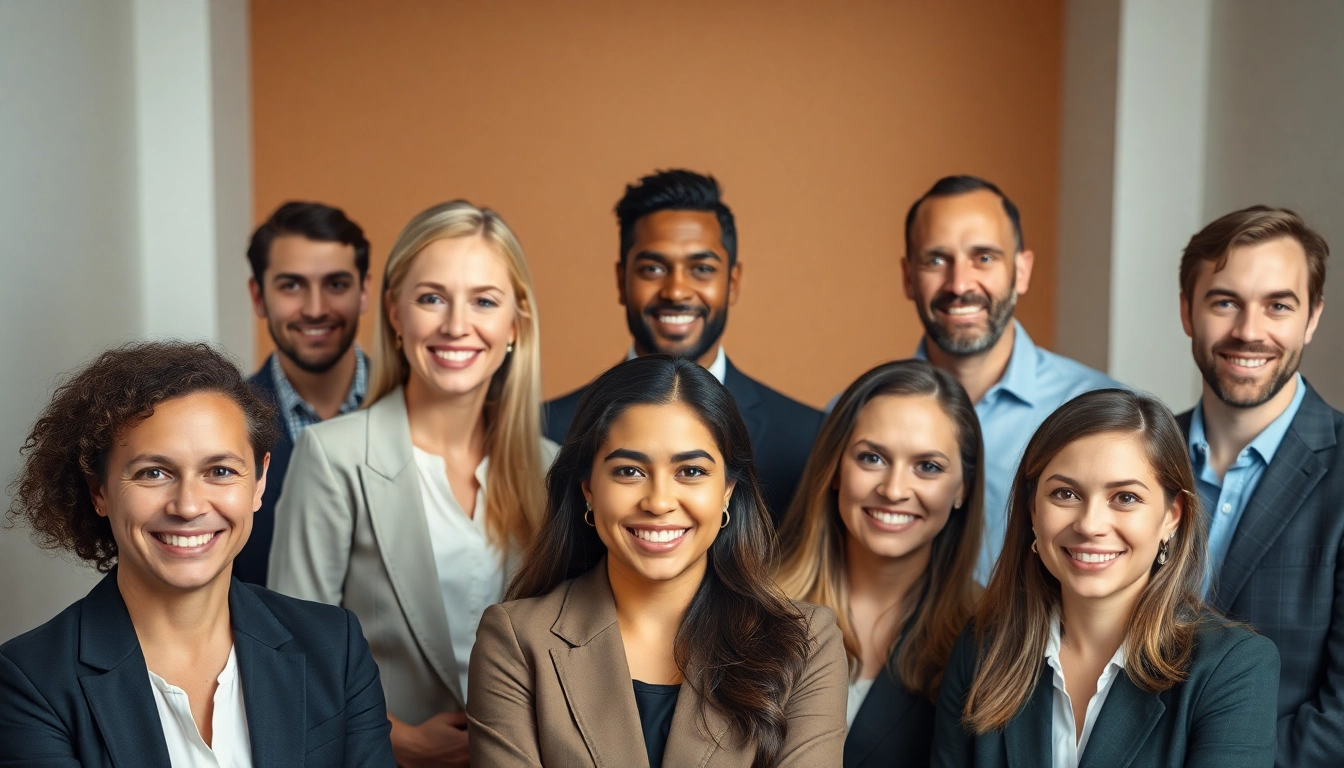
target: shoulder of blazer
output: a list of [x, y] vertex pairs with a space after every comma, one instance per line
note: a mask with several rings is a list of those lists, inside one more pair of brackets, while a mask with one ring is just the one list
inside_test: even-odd
[[1306, 392], [1301, 406], [1289, 428], [1298, 435], [1306, 446], [1314, 452], [1337, 446], [1344, 435], [1344, 414], [1334, 408], [1324, 401], [1312, 386], [1303, 378]]
[[230, 607], [235, 631], [244, 633], [273, 648], [292, 642], [305, 651], [316, 655], [318, 661], [328, 659], [332, 661], [343, 660], [349, 618], [346, 609], [336, 606], [290, 597], [254, 584], [245, 583], [234, 579], [230, 589]]
[[73, 603], [45, 623], [11, 639], [0, 646], [0, 656], [8, 660], [27, 676], [38, 689], [68, 685], [78, 688], [77, 677], [81, 673], [80, 652], [80, 637], [81, 615], [90, 596], [86, 596]]
[[409, 422], [402, 390], [398, 387], [370, 405], [307, 427], [300, 436], [300, 443], [309, 439], [319, 443], [334, 467], [366, 464], [388, 477], [394, 476], [412, 460], [412, 453]]
[[724, 384], [734, 396], [740, 407], [745, 409], [756, 403], [763, 405], [781, 418], [800, 419], [809, 426], [814, 422], [818, 428], [824, 415], [821, 411], [792, 398], [745, 374], [728, 359], [725, 373]]
[[556, 443], [563, 443], [569, 428], [576, 413], [578, 403], [590, 385], [585, 385], [569, 393], [542, 403], [542, 431], [545, 436]]
[[556, 630], [569, 599], [570, 591], [582, 576], [563, 582], [544, 595], [504, 602], [494, 606], [507, 614], [521, 646], [571, 646], [576, 645]]
[[1210, 675], [1230, 653], [1247, 653], [1262, 657], [1264, 663], [1271, 663], [1277, 668], [1279, 661], [1277, 649], [1272, 641], [1256, 633], [1245, 625], [1232, 622], [1214, 613], [1204, 612], [1197, 623], [1187, 681], [1192, 681]]

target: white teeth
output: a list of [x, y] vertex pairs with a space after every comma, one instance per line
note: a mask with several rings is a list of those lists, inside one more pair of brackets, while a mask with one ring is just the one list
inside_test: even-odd
[[1118, 557], [1120, 552], [1104, 553], [1094, 553], [1076, 552], [1069, 550], [1070, 555], [1075, 559], [1084, 563], [1096, 563], [1107, 562]]
[[880, 522], [890, 525], [900, 525], [912, 522], [917, 518], [913, 515], [875, 510], [869, 510], [868, 513]]
[[159, 534], [160, 538], [166, 543], [172, 546], [186, 548], [192, 548], [204, 545], [210, 541], [215, 535], [214, 533], [191, 536], [181, 536], [170, 534]]
[[308, 328], [301, 331], [303, 335], [314, 336], [325, 335], [332, 329], [325, 327], [321, 328]]
[[477, 354], [478, 350], [435, 350], [434, 354], [438, 357], [445, 360], [455, 362], [463, 362], [470, 359]]
[[982, 307], [978, 306], [966, 306], [964, 307], [950, 307], [945, 310], [947, 314], [955, 316], [972, 314], [981, 311]]
[[1269, 361], [1266, 359], [1230, 358], [1231, 362], [1241, 367], [1256, 368], [1264, 365]]
[[688, 324], [694, 321], [696, 316], [692, 314], [685, 314], [683, 315], [665, 315], [660, 317], [660, 321], [666, 324], [676, 324], [674, 325]]
[[676, 540], [680, 538], [685, 534], [687, 529], [661, 529], [657, 530], [643, 529], [631, 529], [637, 538], [654, 543], [664, 543]]

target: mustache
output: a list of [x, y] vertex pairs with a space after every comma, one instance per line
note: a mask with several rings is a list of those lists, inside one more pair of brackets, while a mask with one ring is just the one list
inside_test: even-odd
[[990, 309], [992, 303], [989, 297], [981, 293], [970, 292], [963, 294], [942, 293], [931, 302], [931, 308], [935, 310], [945, 310], [954, 305], [965, 306], [977, 306], [986, 310]]
[[1279, 347], [1259, 342], [1242, 342], [1234, 340], [1217, 342], [1212, 348], [1212, 353], [1233, 356], [1238, 353], [1257, 355], [1269, 355], [1276, 356], [1281, 354], [1283, 350]]
[[703, 307], [687, 304], [677, 304], [658, 302], [645, 307], [643, 311], [644, 316], [651, 318], [659, 313], [680, 314], [688, 314], [697, 315], [702, 317], [707, 316], [708, 310]]

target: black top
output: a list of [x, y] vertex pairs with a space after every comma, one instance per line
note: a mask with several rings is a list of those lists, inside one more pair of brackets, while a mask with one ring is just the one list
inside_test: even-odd
[[243, 582], [266, 586], [268, 572], [268, 560], [273, 538], [275, 508], [279, 498], [294, 446], [284, 415], [278, 407], [278, 397], [270, 368], [270, 357], [248, 381], [256, 393], [276, 406], [276, 419], [279, 437], [270, 450], [270, 461], [261, 505], [254, 514], [251, 534], [233, 563], [232, 576]]
[[681, 686], [649, 684], [634, 679], [633, 686], [650, 768], [660, 768]]

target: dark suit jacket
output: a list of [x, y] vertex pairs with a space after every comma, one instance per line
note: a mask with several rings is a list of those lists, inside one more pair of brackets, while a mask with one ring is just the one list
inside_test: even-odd
[[[260, 508], [255, 514], [250, 537], [233, 563], [233, 576], [245, 582], [265, 586], [267, 579], [268, 558], [273, 538], [275, 507], [278, 502], [294, 445], [288, 433], [284, 416], [277, 412], [276, 416], [280, 437], [272, 448], [270, 461], [267, 473], [267, 483]], [[278, 406], [276, 391], [268, 360], [255, 375], [249, 378], [249, 383], [259, 395]]]
[[[787, 510], [824, 417], [821, 412], [786, 396], [743, 374], [728, 359], [723, 383], [732, 395], [748, 429], [761, 489], [772, 518], [777, 526]], [[562, 446], [576, 411], [579, 400], [587, 390], [586, 386], [543, 405], [543, 429], [546, 436]]]
[[933, 702], [908, 690], [900, 681], [890, 663], [875, 679], [848, 731], [844, 746], [843, 768], [888, 768], [895, 765], [928, 766], [933, 736], [936, 708]]
[[[115, 568], [86, 596], [43, 625], [0, 646], [0, 768], [106, 768], [125, 766], [171, 768], [144, 656], [116, 581]], [[377, 669], [355, 616], [343, 609], [298, 600], [233, 580], [229, 591], [229, 604], [254, 766], [393, 766], [388, 723]]]
[[[1328, 406], [1309, 385], [1300, 408], [1249, 501], [1231, 541], [1229, 550], [1215, 581], [1210, 603], [1228, 617], [1247, 623], [1277, 644], [1282, 660], [1278, 706], [1278, 767], [1344, 766], [1344, 452], [1338, 449], [1344, 434], [1344, 414]], [[1188, 436], [1192, 411], [1177, 417]]]
[[[1274, 699], [1278, 681], [1278, 656], [1273, 642], [1207, 614], [1199, 626], [1186, 680], [1158, 694], [1140, 690], [1125, 673], [1116, 678], [1093, 727], [1089, 741], [1079, 761], [1079, 768], [1268, 768], [1273, 764], [1275, 737]], [[974, 736], [965, 731], [960, 718], [976, 666], [975, 644], [968, 628], [954, 648], [940, 691], [931, 764], [936, 768], [1022, 768], [1051, 766], [1052, 740], [1053, 670], [1042, 660], [1039, 680], [1028, 701], [1003, 731]]]

